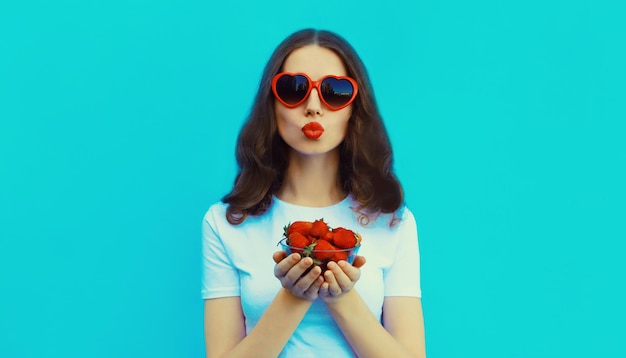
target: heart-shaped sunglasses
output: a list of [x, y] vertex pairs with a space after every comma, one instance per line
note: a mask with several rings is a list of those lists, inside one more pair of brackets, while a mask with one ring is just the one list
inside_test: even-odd
[[358, 90], [358, 86], [355, 80], [346, 76], [341, 76], [327, 75], [317, 81], [312, 81], [305, 73], [294, 73], [282, 72], [274, 76], [272, 82], [272, 90], [276, 98], [284, 105], [289, 108], [293, 108], [303, 103], [309, 96], [313, 88], [317, 89], [321, 101], [331, 110], [339, 110], [350, 105], [356, 97]]

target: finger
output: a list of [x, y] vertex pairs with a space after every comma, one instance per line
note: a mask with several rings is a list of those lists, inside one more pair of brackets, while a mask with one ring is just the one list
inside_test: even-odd
[[[328, 297], [330, 296], [329, 289], [329, 285], [327, 282], [323, 282], [320, 287], [319, 289], [318, 296], [321, 297]], [[325, 279], [321, 280], [324, 281], [324, 280]]]
[[318, 297], [320, 288], [324, 281], [323, 277], [318, 273], [317, 277], [315, 278], [313, 282], [309, 287], [304, 293], [305, 296], [312, 300], [316, 299]]
[[284, 277], [290, 270], [290, 269], [300, 261], [300, 254], [295, 253], [288, 256], [276, 264], [274, 270], [274, 275], [279, 278]]
[[314, 266], [304, 274], [300, 278], [296, 283], [297, 288], [303, 293], [309, 289], [310, 287], [321, 274], [321, 270], [319, 266]]
[[[336, 263], [329, 263], [328, 268], [332, 271], [333, 275], [338, 287], [343, 291], [347, 291], [354, 285], [354, 281], [344, 272], [344, 269], [350, 269], [358, 270], [357, 268], [353, 268], [351, 265], [344, 261], [339, 262], [344, 263], [350, 268], [344, 268], [340, 266]], [[332, 289], [332, 284], [331, 287], [331, 294], [336, 293]]]
[[305, 257], [291, 267], [285, 276], [285, 278], [288, 278], [291, 284], [295, 284], [303, 275], [309, 267], [313, 265], [313, 260], [309, 257]]
[[322, 272], [318, 266], [312, 266], [305, 271], [300, 277], [296, 285], [302, 292], [306, 291]]
[[358, 256], [355, 256], [354, 260], [352, 265], [355, 267], [359, 268], [363, 266], [366, 262], [366, 261], [365, 257], [356, 255]]
[[336, 266], [335, 262], [330, 262], [328, 265], [329, 270], [326, 271], [324, 275], [325, 282], [328, 283], [328, 294], [331, 296], [337, 296], [341, 294], [343, 290], [342, 289], [339, 285], [333, 270], [332, 271], [331, 266]]
[[355, 282], [360, 278], [360, 273], [361, 273], [360, 269], [351, 265], [347, 262], [342, 260], [338, 264], [338, 265], [346, 276], [350, 281]]
[[287, 255], [286, 251], [282, 250], [283, 251], [278, 251], [273, 254], [273, 259], [275, 263], [278, 263], [287, 257]]

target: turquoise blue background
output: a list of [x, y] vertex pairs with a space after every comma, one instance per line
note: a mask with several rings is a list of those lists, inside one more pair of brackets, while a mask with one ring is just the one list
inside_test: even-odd
[[133, 1], [3, 1], [0, 7], [0, 357], [200, 357], [204, 354], [200, 289], [200, 226], [203, 212], [229, 190], [235, 176], [234, 149], [236, 136], [251, 105], [264, 66], [272, 50], [288, 34], [305, 26], [337, 31], [353, 44], [368, 68], [395, 151], [395, 166], [419, 225], [428, 354], [430, 358], [469, 357], [624, 357], [624, 307], [625, 191], [626, 7], [624, 1], [471, 1], [295, 2]]

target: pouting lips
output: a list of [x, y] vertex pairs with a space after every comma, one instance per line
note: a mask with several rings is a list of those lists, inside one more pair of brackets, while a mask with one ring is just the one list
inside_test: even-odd
[[307, 138], [312, 139], [317, 139], [323, 134], [324, 130], [323, 126], [318, 122], [310, 122], [303, 126], [302, 131]]

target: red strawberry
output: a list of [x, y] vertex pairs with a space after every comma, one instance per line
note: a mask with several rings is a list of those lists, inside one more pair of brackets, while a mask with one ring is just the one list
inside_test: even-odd
[[300, 233], [298, 232], [294, 232], [289, 235], [287, 242], [287, 244], [293, 248], [293, 252], [295, 252], [299, 253], [303, 252], [306, 247], [311, 244], [311, 241], [306, 237]]
[[323, 239], [327, 241], [332, 244], [334, 243], [334, 234], [332, 231], [328, 231], [319, 239]]
[[339, 262], [341, 260], [347, 261], [348, 259], [348, 255], [349, 251], [336, 251], [331, 258], [331, 261]]
[[332, 252], [321, 252], [323, 251], [332, 250], [336, 250], [337, 248], [325, 240], [318, 240], [315, 245], [313, 249], [312, 256], [317, 259], [321, 261], [323, 261], [327, 260], [332, 257], [334, 253]]
[[313, 224], [312, 222], [304, 221], [295, 221], [284, 228], [286, 237], [289, 237], [290, 234], [294, 232], [298, 232], [305, 236], [309, 235]]
[[322, 219], [316, 220], [312, 223], [312, 227], [310, 231], [310, 234], [318, 238], [322, 238], [324, 234], [328, 232], [330, 230], [329, 229], [328, 225], [324, 222], [323, 217]]
[[358, 242], [356, 234], [351, 230], [340, 227], [333, 229], [334, 235], [334, 245], [339, 248], [346, 249], [352, 248], [356, 246]]

